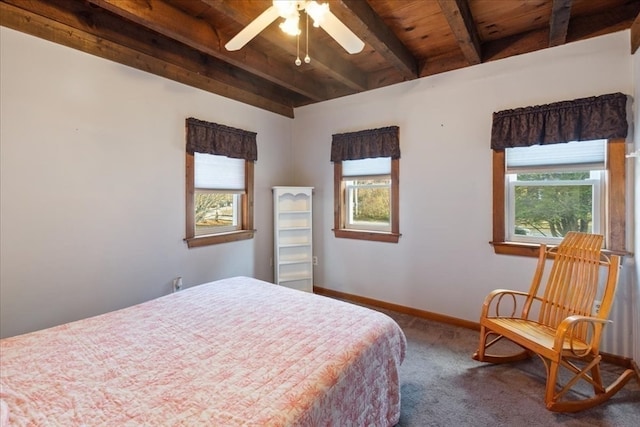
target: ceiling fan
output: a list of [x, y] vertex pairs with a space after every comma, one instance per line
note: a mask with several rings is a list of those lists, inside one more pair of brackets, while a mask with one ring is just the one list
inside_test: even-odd
[[273, 0], [273, 4], [243, 29], [226, 44], [225, 48], [230, 51], [239, 50], [268, 26], [278, 18], [285, 18], [280, 27], [285, 33], [296, 36], [300, 34], [299, 24], [300, 10], [304, 12], [313, 19], [315, 27], [321, 27], [349, 53], [353, 54], [361, 52], [364, 47], [364, 42], [358, 38], [355, 34], [330, 11], [327, 3], [321, 4], [314, 0]]

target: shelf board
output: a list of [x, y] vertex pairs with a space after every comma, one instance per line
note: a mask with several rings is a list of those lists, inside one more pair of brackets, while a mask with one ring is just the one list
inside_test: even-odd
[[279, 279], [279, 283], [296, 281], [307, 280], [311, 280], [311, 276], [309, 275], [289, 275], [283, 276], [281, 275]]
[[307, 209], [303, 210], [281, 210], [280, 209], [279, 214], [307, 214], [311, 213], [311, 211]]
[[277, 263], [280, 265], [302, 264], [310, 264], [312, 263], [312, 259], [307, 259], [303, 260], [281, 260]]
[[311, 246], [311, 243], [307, 242], [303, 242], [305, 243], [297, 243], [279, 244], [278, 248], [288, 248], [303, 247], [307, 247]]

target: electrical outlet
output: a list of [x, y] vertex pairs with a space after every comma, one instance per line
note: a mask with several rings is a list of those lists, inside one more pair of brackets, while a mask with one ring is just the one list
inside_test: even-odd
[[173, 279], [173, 291], [174, 293], [181, 290], [182, 288], [182, 276], [181, 278], [180, 276]]
[[598, 315], [600, 310], [602, 301], [598, 300], [597, 299], [594, 303], [593, 310], [592, 310], [594, 315]]
[[317, 267], [318, 263], [318, 258], [317, 256], [313, 256], [312, 261], [313, 259], [313, 265], [316, 265]]

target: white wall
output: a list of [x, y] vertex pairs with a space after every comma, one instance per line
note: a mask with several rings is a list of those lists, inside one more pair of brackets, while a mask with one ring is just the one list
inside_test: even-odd
[[[315, 271], [315, 284], [327, 288], [477, 322], [483, 298], [491, 289], [503, 287], [527, 290], [537, 261], [533, 258], [496, 255], [488, 242], [492, 239], [492, 174], [490, 140], [492, 112], [615, 92], [633, 95], [632, 59], [629, 53], [629, 31], [471, 67], [331, 101], [296, 109], [293, 134], [297, 184], [315, 186], [314, 209], [314, 250], [320, 261]], [[401, 153], [400, 170], [400, 243], [393, 244], [335, 238], [331, 230], [333, 226], [333, 166], [330, 160], [331, 134], [399, 124]], [[625, 293], [629, 288], [629, 282], [619, 286]], [[627, 223], [632, 224], [634, 219], [629, 215]]]
[[[265, 280], [273, 279], [269, 259], [272, 249], [271, 186], [286, 184], [291, 172], [291, 120], [286, 118], [2, 27], [0, 31], [1, 142], [0, 185], [0, 336], [5, 337], [124, 307], [170, 292], [172, 278], [181, 275], [186, 286], [235, 275], [249, 275]], [[258, 159], [255, 169], [255, 223], [257, 231], [255, 239], [189, 250], [184, 242], [184, 171], [185, 119], [189, 116], [258, 132]]]

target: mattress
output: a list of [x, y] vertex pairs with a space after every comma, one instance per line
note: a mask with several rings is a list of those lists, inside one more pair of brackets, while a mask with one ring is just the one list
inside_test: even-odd
[[400, 406], [399, 367], [404, 358], [406, 342], [403, 332], [389, 316], [369, 309], [321, 296], [289, 289], [247, 277], [234, 277], [193, 287], [131, 307], [40, 331], [0, 340], [0, 419], [3, 425], [27, 426], [204, 425], [227, 426], [333, 426], [395, 425], [399, 420]]

